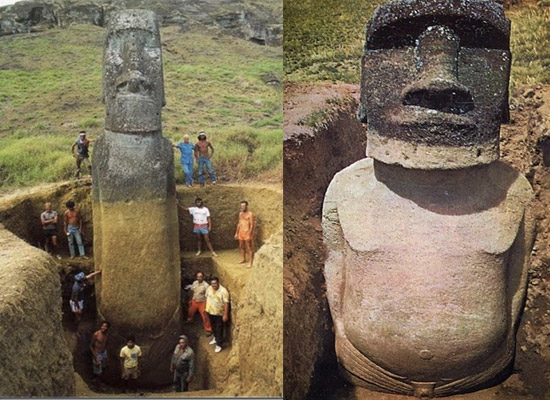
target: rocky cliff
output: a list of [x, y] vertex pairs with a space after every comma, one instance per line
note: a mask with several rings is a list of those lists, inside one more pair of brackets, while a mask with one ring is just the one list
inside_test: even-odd
[[62, 27], [72, 24], [90, 24], [105, 27], [112, 11], [129, 8], [137, 8], [150, 9], [158, 15], [163, 26], [176, 25], [186, 28], [195, 24], [217, 27], [223, 32], [243, 38], [259, 44], [274, 45], [282, 45], [282, 3], [278, 0], [265, 0], [254, 2], [243, 0], [159, 0], [155, 1], [139, 0], [46, 0], [42, 1], [25, 0], [0, 8], [0, 36], [21, 33], [31, 33], [58, 26]]

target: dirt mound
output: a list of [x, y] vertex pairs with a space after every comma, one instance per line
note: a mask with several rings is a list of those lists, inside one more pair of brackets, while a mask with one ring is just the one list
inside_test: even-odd
[[[356, 96], [349, 96], [353, 102], [326, 101], [332, 96], [355, 92], [347, 85], [342, 87], [302, 85], [285, 87], [284, 190], [285, 194], [284, 223], [284, 331], [285, 399], [324, 398], [382, 398], [356, 393], [339, 378], [334, 350], [332, 326], [326, 300], [322, 270], [325, 256], [321, 235], [320, 212], [326, 187], [336, 172], [364, 156], [364, 128], [355, 122]], [[505, 382], [485, 394], [499, 398], [549, 398], [550, 373], [550, 262], [550, 151], [550, 86], [523, 87], [512, 95], [510, 104], [511, 122], [501, 128], [501, 158], [523, 173], [530, 181], [536, 194], [537, 236], [531, 259], [528, 296], [517, 338], [517, 349], [513, 375]], [[308, 127], [304, 122], [315, 122]]]
[[72, 358], [62, 333], [61, 316], [61, 295], [60, 282], [55, 263], [52, 258], [45, 253], [28, 245], [0, 225], [0, 337], [0, 352], [2, 359], [0, 366], [0, 396], [22, 396], [57, 397], [75, 395], [75, 385], [72, 367]]
[[235, 335], [237, 341], [239, 345], [239, 365], [241, 385], [241, 395], [250, 396], [282, 396], [283, 380], [283, 315], [282, 292], [283, 250], [282, 228], [268, 240], [256, 254], [253, 267], [244, 290], [245, 296], [239, 311], [239, 328]]

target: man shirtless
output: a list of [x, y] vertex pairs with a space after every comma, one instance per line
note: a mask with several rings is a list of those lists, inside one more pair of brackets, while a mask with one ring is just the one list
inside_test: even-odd
[[195, 145], [195, 157], [198, 162], [198, 180], [201, 186], [204, 186], [205, 182], [204, 175], [204, 168], [206, 167], [208, 173], [210, 178], [213, 185], [215, 185], [217, 180], [212, 168], [212, 165], [210, 160], [214, 153], [214, 149], [211, 143], [207, 141], [206, 135], [204, 131], [201, 131], [198, 136], [198, 141]]
[[81, 236], [82, 226], [82, 218], [78, 209], [75, 208], [75, 203], [72, 201], [68, 201], [66, 204], [67, 209], [64, 214], [64, 231], [67, 236], [69, 245], [70, 256], [71, 260], [75, 258], [74, 240], [76, 240], [78, 247], [79, 253], [81, 258], [87, 259], [88, 258], [85, 254], [85, 251]]
[[109, 324], [106, 320], [101, 323], [100, 329], [93, 334], [90, 346], [92, 353], [93, 369], [94, 379], [97, 379], [103, 372], [107, 364], [107, 344], [109, 336]]
[[239, 220], [236, 228], [235, 239], [239, 240], [239, 247], [241, 255], [241, 264], [246, 262], [246, 253], [248, 252], [250, 261], [248, 267], [252, 267], [254, 255], [253, 243], [254, 221], [253, 214], [248, 209], [248, 202], [243, 200], [240, 204]]

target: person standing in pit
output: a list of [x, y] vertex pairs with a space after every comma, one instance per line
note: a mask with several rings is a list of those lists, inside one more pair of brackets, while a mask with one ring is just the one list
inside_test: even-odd
[[96, 382], [101, 375], [105, 369], [107, 365], [107, 347], [109, 336], [109, 324], [107, 321], [103, 321], [100, 326], [100, 329], [95, 332], [92, 337], [90, 348], [92, 355], [93, 368], [94, 382]]
[[142, 356], [142, 352], [139, 346], [135, 342], [135, 337], [131, 335], [127, 339], [127, 344], [120, 350], [121, 370], [121, 377], [124, 382], [124, 391], [126, 392], [130, 389], [135, 392], [137, 391], [137, 387], [136, 383], [140, 373], [139, 370], [139, 361]]
[[58, 260], [62, 258], [58, 253], [57, 229], [58, 217], [57, 212], [52, 210], [52, 204], [48, 201], [44, 206], [45, 210], [40, 217], [43, 228], [45, 239], [45, 250], [53, 255], [54, 253]]
[[240, 204], [240, 208], [239, 219], [236, 230], [235, 237], [239, 242], [239, 247], [241, 255], [241, 259], [240, 263], [246, 263], [246, 253], [249, 253], [249, 267], [252, 267], [254, 256], [253, 242], [254, 222], [254, 216], [248, 209], [248, 202], [244, 199]]
[[198, 161], [198, 181], [201, 186], [205, 186], [204, 168], [206, 168], [210, 178], [212, 184], [215, 185], [217, 182], [217, 180], [212, 167], [211, 160], [214, 154], [214, 149], [211, 143], [207, 141], [206, 135], [204, 131], [200, 131], [198, 137], [198, 141], [195, 146], [195, 156]]
[[210, 282], [210, 286], [206, 292], [206, 310], [212, 326], [213, 327], [214, 337], [209, 344], [216, 344], [215, 351], [218, 354], [222, 349], [222, 344], [224, 337], [224, 327], [229, 319], [229, 293], [224, 287], [219, 284], [219, 280], [217, 277], [213, 277]]
[[191, 187], [193, 182], [193, 175], [194, 155], [195, 145], [189, 141], [189, 135], [185, 134], [183, 137], [183, 142], [176, 144], [172, 144], [173, 147], [179, 149], [181, 154], [181, 158], [180, 159], [183, 171], [185, 175], [185, 184], [187, 187]]
[[75, 258], [74, 240], [76, 240], [78, 247], [80, 257], [84, 259], [88, 259], [89, 258], [85, 255], [85, 251], [81, 236], [82, 226], [83, 221], [79, 210], [75, 208], [75, 203], [72, 201], [68, 201], [66, 204], [67, 209], [64, 214], [64, 231], [67, 236], [69, 245], [70, 256], [71, 260]]
[[87, 281], [97, 275], [101, 274], [101, 269], [85, 276], [84, 272], [77, 273], [74, 278], [75, 278], [75, 282], [72, 288], [71, 297], [69, 303], [71, 310], [75, 316], [75, 330], [78, 331], [78, 327], [80, 322], [82, 318], [82, 314], [84, 309], [84, 290], [87, 285]]
[[188, 339], [186, 335], [181, 335], [173, 353], [170, 367], [170, 371], [173, 372], [173, 380], [174, 390], [177, 392], [186, 392], [194, 374], [195, 355], [193, 351], [188, 345]]
[[206, 291], [210, 285], [204, 280], [204, 273], [199, 271], [196, 275], [196, 280], [192, 284], [185, 287], [186, 290], [192, 290], [193, 294], [192, 298], [189, 304], [187, 323], [193, 323], [193, 318], [197, 310], [198, 310], [201, 316], [203, 322], [203, 326], [206, 332], [207, 337], [212, 335], [212, 329], [207, 315], [205, 310], [206, 304]]
[[[86, 131], [80, 131], [78, 139], [74, 142], [71, 148], [71, 154], [75, 157], [76, 161], [76, 170], [74, 175], [76, 179], [80, 178], [80, 174], [83, 163], [87, 164], [91, 176], [91, 165], [89, 161], [89, 146], [93, 141], [86, 138]], [[75, 152], [75, 147], [77, 151]]]
[[201, 248], [201, 236], [204, 236], [204, 239], [208, 248], [214, 257], [218, 257], [214, 250], [210, 240], [209, 234], [212, 229], [212, 223], [209, 210], [208, 208], [204, 206], [201, 198], [196, 198], [194, 207], [184, 208], [178, 201], [177, 203], [180, 208], [187, 209], [193, 218], [193, 231], [197, 236], [197, 243], [198, 249], [196, 255], [197, 257], [202, 253]]

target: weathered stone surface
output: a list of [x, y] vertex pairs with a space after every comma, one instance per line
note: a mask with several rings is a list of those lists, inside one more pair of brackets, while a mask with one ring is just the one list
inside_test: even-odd
[[37, 29], [74, 24], [91, 24], [99, 26], [108, 26], [110, 12], [128, 9], [147, 9], [155, 12], [163, 26], [174, 25], [185, 27], [196, 23], [219, 27], [227, 33], [258, 43], [270, 45], [282, 45], [282, 3], [278, 0], [264, 1], [262, 5], [241, 0], [192, 1], [168, 0], [157, 1], [145, 0], [46, 0], [42, 1], [24, 0], [11, 5], [0, 8], [0, 36], [4, 35], [36, 31]]
[[378, 9], [367, 29], [359, 117], [367, 122], [367, 157], [338, 173], [328, 187], [323, 208], [323, 237], [329, 253], [325, 265], [328, 298], [335, 329], [336, 351], [344, 376], [354, 384], [376, 390], [419, 396], [442, 396], [473, 390], [502, 374], [513, 360], [515, 336], [527, 286], [527, 267], [534, 236], [535, 222], [531, 209], [533, 194], [527, 179], [497, 158], [500, 123], [506, 106], [510, 56], [508, 51], [509, 25], [498, 5], [485, 1], [394, 1]]
[[368, 136], [367, 154], [371, 157], [389, 164], [397, 163], [409, 168], [435, 169], [440, 168], [459, 168], [488, 163], [498, 159], [498, 136], [501, 121], [508, 119], [508, 84], [510, 69], [509, 36], [509, 23], [498, 4], [488, 1], [415, 0], [411, 1], [394, 1], [380, 7], [367, 27], [367, 37], [363, 61], [361, 106], [357, 116], [367, 124]]
[[75, 385], [72, 367], [72, 359], [63, 334], [61, 310], [61, 287], [58, 274], [53, 259], [44, 252], [31, 246], [8, 231], [0, 224], [0, 334], [2, 338], [0, 342], [0, 352], [2, 359], [0, 366], [0, 396], [5, 397], [59, 397], [74, 396]]
[[[129, 10], [111, 15], [104, 53], [103, 89], [106, 111], [106, 131], [96, 143], [93, 155], [93, 189], [94, 255], [95, 267], [103, 271], [96, 287], [99, 315], [112, 323], [113, 339], [110, 346], [114, 364], [127, 335], [133, 333], [144, 354], [141, 382], [148, 385], [161, 385], [169, 382], [170, 378], [166, 373], [177, 334], [180, 317], [180, 274], [178, 226], [173, 169], [173, 153], [170, 143], [161, 134], [161, 109], [164, 104], [164, 97], [159, 29], [155, 14], [145, 10]], [[118, 379], [115, 372], [110, 378]]]

